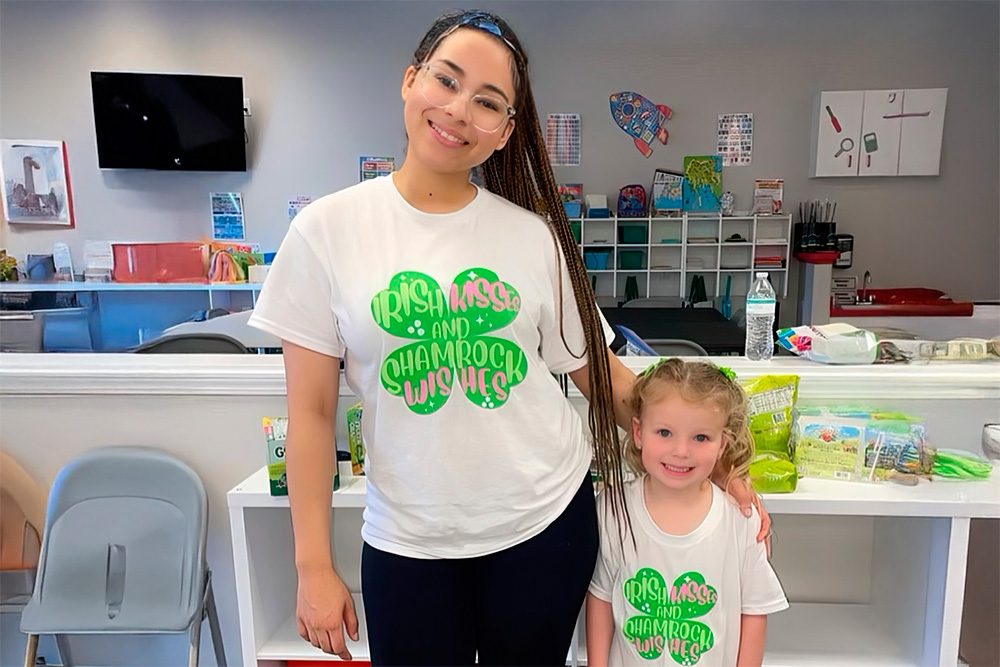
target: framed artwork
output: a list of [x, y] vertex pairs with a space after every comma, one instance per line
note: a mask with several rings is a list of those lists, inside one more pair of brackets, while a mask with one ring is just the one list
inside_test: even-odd
[[4, 188], [3, 206], [5, 219], [9, 223], [74, 227], [74, 220], [65, 141], [1, 140], [0, 145], [0, 169], [2, 173]]
[[683, 187], [684, 177], [682, 173], [661, 169], [656, 169], [654, 175], [650, 197], [650, 208], [653, 215], [665, 215], [670, 212], [683, 210]]

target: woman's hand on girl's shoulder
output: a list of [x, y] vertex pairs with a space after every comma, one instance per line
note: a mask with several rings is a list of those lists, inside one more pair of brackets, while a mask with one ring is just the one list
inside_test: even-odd
[[752, 508], [756, 508], [760, 518], [760, 528], [756, 536], [757, 542], [764, 541], [769, 558], [771, 551], [771, 520], [761, 501], [760, 497], [753, 489], [748, 478], [731, 479], [725, 491], [735, 500], [744, 516], [748, 518], [752, 517]]

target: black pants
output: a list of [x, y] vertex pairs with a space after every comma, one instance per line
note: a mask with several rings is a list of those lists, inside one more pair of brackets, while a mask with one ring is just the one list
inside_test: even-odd
[[364, 544], [362, 556], [362, 585], [372, 666], [423, 665], [433, 666], [472, 665], [478, 660], [478, 665], [565, 665], [574, 629], [596, 562], [599, 539], [593, 490], [589, 475], [567, 508], [541, 535], [497, 553], [475, 558], [427, 560], [396, 556]]

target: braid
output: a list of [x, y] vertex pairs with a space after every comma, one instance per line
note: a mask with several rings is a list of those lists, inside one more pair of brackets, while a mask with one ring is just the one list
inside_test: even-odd
[[[583, 328], [590, 374], [590, 394], [588, 420], [593, 439], [594, 454], [597, 472], [605, 481], [611, 496], [611, 508], [619, 533], [624, 535], [624, 526], [631, 532], [631, 522], [624, 501], [622, 455], [615, 418], [608, 352], [603, 336], [600, 316], [587, 274], [560, 197], [550, 163], [528, 79], [526, 67], [521, 70], [522, 85], [517, 97], [517, 126], [505, 148], [496, 152], [480, 167], [488, 190], [540, 215], [548, 221], [550, 230], [557, 243], [557, 265], [560, 294], [562, 290], [562, 272], [558, 249], [565, 258]], [[560, 300], [560, 334], [567, 347], [563, 325]]]
[[516, 127], [504, 149], [494, 152], [479, 168], [487, 189], [521, 207], [536, 213], [548, 222], [550, 232], [556, 242], [556, 262], [559, 293], [562, 293], [562, 263], [559, 250], [565, 258], [585, 337], [585, 350], [578, 355], [566, 343], [561, 298], [557, 304], [560, 320], [560, 335], [568, 351], [579, 359], [586, 353], [589, 363], [590, 394], [588, 420], [593, 439], [594, 455], [598, 474], [604, 479], [610, 493], [611, 507], [619, 533], [623, 535], [625, 526], [631, 535], [631, 524], [624, 498], [622, 455], [615, 416], [607, 346], [604, 342], [600, 316], [587, 274], [568, 221], [551, 168], [529, 81], [527, 56], [517, 37], [503, 19], [487, 11], [458, 11], [442, 15], [426, 34], [413, 55], [412, 65], [416, 66], [426, 61], [445, 37], [456, 29], [477, 29], [502, 41], [511, 50], [511, 73], [515, 89]]

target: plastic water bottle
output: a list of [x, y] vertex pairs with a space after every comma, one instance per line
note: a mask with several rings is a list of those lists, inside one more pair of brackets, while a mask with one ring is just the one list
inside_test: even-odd
[[775, 313], [776, 294], [768, 280], [768, 272], [758, 272], [747, 297], [745, 354], [747, 359], [755, 361], [767, 361], [772, 357], [774, 345], [773, 328]]

